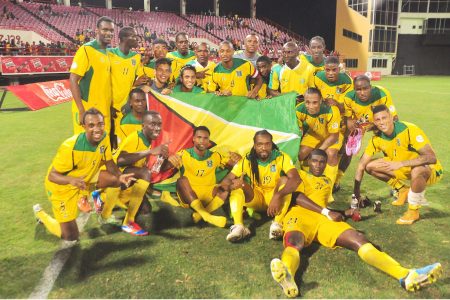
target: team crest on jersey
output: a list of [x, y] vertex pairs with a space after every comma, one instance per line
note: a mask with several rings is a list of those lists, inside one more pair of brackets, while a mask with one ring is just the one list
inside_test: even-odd
[[276, 165], [274, 164], [272, 164], [270, 168], [271, 173], [272, 172], [276, 172]]
[[100, 154], [104, 154], [105, 152], [105, 146], [101, 146], [99, 150]]
[[328, 178], [324, 178], [323, 181], [324, 179], [325, 184], [327, 184], [328, 186], [329, 182]]
[[401, 144], [401, 142], [399, 138], [396, 139], [397, 146], [400, 146]]
[[342, 90], [342, 89], [338, 87], [336, 90], [337, 95], [338, 94], [341, 94]]
[[242, 77], [242, 71], [236, 71], [236, 76], [238, 77]]
[[207, 160], [207, 167], [211, 168], [213, 164], [212, 160]]
[[322, 125], [324, 123], [324, 119], [323, 118], [319, 118], [319, 121]]
[[136, 64], [136, 60], [134, 59], [132, 59], [131, 62], [134, 67]]
[[302, 78], [300, 81], [301, 84], [305, 84], [305, 79]]

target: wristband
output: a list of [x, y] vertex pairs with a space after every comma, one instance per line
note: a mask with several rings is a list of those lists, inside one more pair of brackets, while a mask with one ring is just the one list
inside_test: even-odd
[[325, 216], [330, 220], [332, 220], [329, 215], [330, 210], [326, 208], [323, 208], [321, 212], [321, 214]]

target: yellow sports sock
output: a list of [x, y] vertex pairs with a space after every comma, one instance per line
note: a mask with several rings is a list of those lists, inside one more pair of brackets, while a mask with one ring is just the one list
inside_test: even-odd
[[103, 210], [101, 216], [103, 219], [107, 219], [111, 216], [113, 209], [118, 202], [119, 197], [120, 193], [120, 188], [107, 188], [105, 191], [105, 197], [103, 198], [104, 204]]
[[401, 181], [396, 178], [392, 178], [388, 180], [387, 183], [391, 188], [399, 190], [403, 187], [405, 186]]
[[49, 232], [58, 237], [61, 238], [61, 227], [59, 222], [42, 210], [41, 210], [36, 213], [36, 215], [44, 225], [47, 229]]
[[221, 207], [224, 203], [224, 200], [217, 196], [215, 196], [204, 209], [208, 212], [212, 212], [216, 210]]
[[380, 270], [390, 275], [398, 280], [405, 277], [409, 272], [409, 270], [401, 266], [400, 264], [387, 254], [378, 250], [370, 243], [366, 243], [358, 249], [358, 254], [362, 260]]
[[132, 189], [128, 206], [127, 212], [124, 219], [123, 224], [125, 225], [132, 221], [134, 222], [137, 213], [145, 195], [147, 189], [149, 185], [149, 182], [144, 180], [138, 179], [131, 188]]
[[[282, 198], [283, 201], [282, 208], [279, 214], [275, 216], [274, 221], [278, 222], [278, 223], [282, 224], [284, 218], [289, 208], [292, 196], [293, 195], [289, 194]], [[280, 191], [284, 186], [283, 184], [281, 187], [280, 185]]]
[[338, 165], [334, 166], [327, 164], [326, 169], [325, 167], [324, 175], [328, 177], [331, 180], [332, 184], [333, 186], [335, 182], [337, 177], [338, 169]]
[[196, 199], [195, 200], [191, 202], [190, 206], [201, 215], [202, 218], [207, 222], [216, 226], [221, 227], [225, 227], [226, 223], [226, 218], [224, 217], [218, 216], [214, 216], [208, 213], [203, 206], [200, 200]]
[[300, 263], [300, 254], [298, 250], [292, 247], [286, 247], [283, 251], [281, 258], [282, 262], [286, 265], [291, 275], [294, 277]]
[[232, 191], [231, 191], [229, 199], [230, 203], [230, 210], [234, 220], [234, 224], [236, 225], [238, 224], [243, 225], [243, 213], [244, 209], [245, 197], [244, 193], [242, 189], [237, 189]]
[[180, 206], [179, 202], [172, 197], [169, 191], [162, 191], [160, 199], [163, 202], [165, 202], [173, 206], [178, 207]]
[[339, 184], [341, 180], [345, 174], [344, 171], [343, 171], [339, 169], [338, 170], [335, 182], [335, 184]]
[[422, 206], [418, 205], [409, 204], [408, 207], [409, 210], [417, 210]]

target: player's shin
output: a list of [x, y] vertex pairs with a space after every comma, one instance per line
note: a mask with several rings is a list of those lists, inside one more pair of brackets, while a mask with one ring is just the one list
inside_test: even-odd
[[300, 264], [300, 255], [299, 250], [293, 247], [287, 246], [283, 251], [281, 258], [282, 262], [285, 264], [289, 271], [292, 277], [295, 277], [296, 271], [297, 271]]
[[363, 244], [358, 250], [358, 254], [361, 259], [368, 264], [386, 273], [399, 280], [399, 279], [403, 278], [408, 275], [409, 270], [403, 267], [395, 260], [387, 254], [378, 250], [370, 243]]
[[130, 201], [128, 205], [128, 209], [126, 215], [124, 219], [123, 224], [127, 225], [130, 221], [134, 222], [135, 221], [135, 217], [143, 200], [144, 196], [149, 185], [149, 182], [144, 180], [139, 179], [135, 183], [131, 188], [132, 188], [131, 196], [130, 197]]
[[224, 204], [224, 200], [217, 196], [215, 196], [208, 204], [205, 208], [207, 212], [213, 212], [218, 209]]
[[237, 189], [232, 191], [231, 190], [229, 202], [230, 200], [230, 209], [232, 216], [234, 220], [234, 224], [236, 225], [238, 224], [243, 225], [243, 213], [245, 200], [245, 196], [243, 190], [241, 189]]
[[118, 200], [120, 193], [120, 188], [107, 188], [105, 192], [106, 193], [106, 197], [104, 197], [105, 204], [102, 212], [101, 216], [103, 219], [107, 219], [111, 216], [112, 212], [113, 209], [118, 201]]

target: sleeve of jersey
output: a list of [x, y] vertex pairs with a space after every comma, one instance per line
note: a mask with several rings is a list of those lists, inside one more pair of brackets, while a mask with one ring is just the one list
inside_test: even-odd
[[245, 159], [246, 158], [242, 158], [233, 168], [231, 171], [231, 173], [237, 177], [238, 177], [242, 176], [244, 172], [243, 170]]
[[215, 73], [213, 72], [211, 76], [211, 80], [209, 82], [208, 88], [208, 92], [215, 92], [217, 89], [217, 84], [215, 82]]
[[75, 164], [73, 160], [73, 148], [69, 143], [65, 142], [60, 146], [52, 164], [55, 169], [57, 172], [62, 174], [66, 173], [70, 171], [74, 168]]
[[370, 139], [366, 148], [364, 152], [364, 154], [371, 157], [377, 153], [378, 152], [379, 152], [378, 148], [376, 144], [376, 142], [377, 136], [376, 138], [375, 136]]
[[284, 153], [283, 154], [283, 163], [282, 170], [287, 174], [290, 170], [295, 169], [295, 167], [291, 158], [288, 154]]
[[271, 70], [269, 82], [268, 87], [273, 90], [278, 90], [279, 88], [279, 79], [278, 77], [279, 75], [275, 68], [272, 68]]
[[251, 77], [254, 78], [258, 77], [259, 74], [257, 70], [253, 65], [252, 63], [248, 62], [247, 63], [249, 64], [250, 74]]
[[105, 142], [105, 150], [104, 155], [103, 157], [104, 161], [108, 161], [113, 159], [111, 149], [110, 139], [108, 135], [104, 138]]
[[340, 113], [337, 107], [335, 106], [331, 106], [332, 115], [330, 120], [328, 123], [328, 132], [331, 133], [335, 133], [339, 132], [339, 125], [341, 121]]
[[143, 65], [141, 61], [141, 56], [139, 53], [136, 57], [137, 63], [136, 76], [140, 77], [140, 76], [144, 75]]
[[344, 112], [344, 116], [348, 118], [351, 118], [353, 114], [351, 105], [351, 101], [348, 97], [344, 96], [343, 99], [344, 107], [345, 111]]
[[73, 73], [83, 77], [89, 68], [89, 60], [87, 56], [87, 52], [85, 46], [81, 46], [78, 50], [75, 55], [70, 69], [70, 73]]
[[411, 146], [415, 149], [418, 150], [422, 149], [426, 144], [431, 145], [429, 140], [425, 134], [419, 127], [415, 126], [411, 126], [410, 128], [409, 126], [410, 142]]

